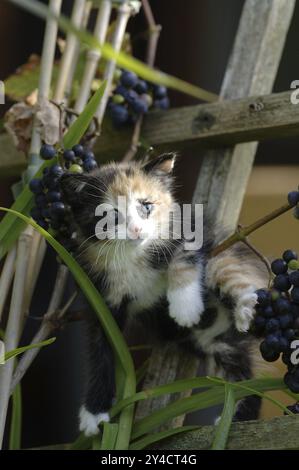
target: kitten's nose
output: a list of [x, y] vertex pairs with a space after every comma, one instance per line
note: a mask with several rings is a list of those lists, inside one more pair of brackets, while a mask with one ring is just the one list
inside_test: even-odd
[[131, 225], [130, 227], [130, 231], [134, 239], [135, 238], [139, 238], [142, 231], [142, 228], [140, 226], [136, 225]]

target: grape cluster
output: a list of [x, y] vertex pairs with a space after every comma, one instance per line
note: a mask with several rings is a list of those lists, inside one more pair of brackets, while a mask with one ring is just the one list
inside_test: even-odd
[[288, 195], [288, 201], [290, 205], [290, 206], [294, 207], [294, 217], [297, 219], [299, 219], [299, 190], [293, 190], [295, 191], [291, 191]]
[[140, 116], [146, 114], [150, 108], [156, 108], [165, 110], [169, 108], [169, 99], [167, 95], [167, 90], [164, 86], [160, 85], [151, 84], [143, 80], [139, 79], [137, 75], [133, 72], [124, 70], [120, 74], [119, 80], [115, 88], [111, 99], [110, 100], [108, 108], [114, 126], [118, 128], [122, 126], [135, 123]]
[[256, 309], [256, 315], [254, 323], [256, 333], [265, 338], [259, 347], [263, 358], [269, 362], [276, 361], [282, 353], [282, 361], [288, 366], [288, 371], [284, 378], [285, 383], [292, 392], [299, 393], [299, 367], [291, 363], [291, 355], [294, 350], [291, 347], [291, 342], [297, 338], [299, 333], [299, 265], [297, 253], [291, 250], [287, 250], [283, 253], [282, 258], [274, 260], [271, 265], [272, 272], [275, 276], [270, 289], [260, 289], [256, 292], [258, 297]]
[[44, 168], [42, 178], [36, 178], [31, 180], [29, 184], [30, 189], [34, 195], [34, 200], [35, 204], [30, 213], [31, 217], [42, 227], [47, 230], [51, 228], [57, 232], [63, 239], [71, 239], [72, 233], [70, 218], [70, 211], [68, 205], [64, 202], [59, 183], [61, 176], [65, 173], [78, 173], [89, 172], [96, 168], [97, 164], [93, 153], [79, 144], [75, 145], [72, 149], [57, 150], [51, 145], [45, 144], [41, 147], [40, 154], [41, 158], [45, 160], [53, 160], [53, 165]]

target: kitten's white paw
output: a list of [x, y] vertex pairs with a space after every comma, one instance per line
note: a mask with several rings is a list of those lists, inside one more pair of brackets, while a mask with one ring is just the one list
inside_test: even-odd
[[110, 418], [109, 419], [109, 414], [105, 412], [103, 413], [99, 413], [95, 415], [86, 410], [85, 406], [80, 407], [79, 418], [79, 427], [80, 431], [83, 431], [86, 436], [92, 436], [98, 434], [99, 430], [98, 425], [102, 422], [109, 422]]
[[177, 324], [183, 327], [190, 327], [198, 323], [202, 314], [204, 310], [204, 304], [202, 298], [198, 281], [193, 282], [181, 288], [174, 290], [168, 290], [167, 295], [168, 300], [169, 304], [169, 315], [175, 320]]
[[242, 332], [246, 332], [249, 330], [250, 326], [255, 314], [255, 308], [257, 301], [257, 296], [255, 292], [251, 292], [243, 295], [239, 300], [235, 309], [235, 315], [236, 327], [238, 331]]

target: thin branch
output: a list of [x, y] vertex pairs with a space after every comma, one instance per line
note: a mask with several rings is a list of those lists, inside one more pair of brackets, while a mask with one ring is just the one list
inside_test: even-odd
[[[97, 68], [101, 55], [100, 51], [96, 50], [88, 50], [86, 54], [86, 62], [81, 85], [77, 98], [75, 105], [75, 109], [79, 114], [83, 110], [88, 100], [90, 94], [92, 82], [95, 76]], [[111, 13], [112, 5], [111, 0], [102, 0], [101, 5], [98, 12], [97, 19], [94, 31], [94, 35], [95, 37], [101, 45], [104, 43], [107, 33]]]
[[[142, 4], [143, 8], [149, 31], [149, 35], [147, 43], [146, 63], [153, 68], [155, 61], [158, 42], [161, 30], [161, 25], [156, 24], [151, 7], [148, 0], [142, 0]], [[140, 140], [140, 137], [143, 120], [143, 116], [141, 115], [135, 124], [130, 147], [126, 153], [124, 157], [123, 161], [127, 162], [133, 159], [137, 152]]]
[[[20, 236], [18, 241], [17, 252], [16, 268], [13, 286], [11, 302], [7, 326], [6, 329], [4, 341], [6, 349], [9, 350], [15, 349], [18, 345], [20, 335], [22, 330], [24, 312], [25, 282], [29, 258], [30, 247], [32, 240], [33, 231], [32, 227], [27, 227]], [[2, 444], [6, 420], [10, 391], [10, 385], [12, 377], [14, 365], [14, 361], [10, 360], [5, 364], [1, 366], [0, 373], [0, 448], [2, 448]]]
[[[72, 90], [72, 86], [77, 65], [80, 54], [80, 42], [77, 42], [76, 46], [75, 51], [69, 72], [67, 77], [67, 81], [65, 87], [65, 100], [66, 104], [68, 102], [71, 95]], [[86, 3], [82, 20], [81, 25], [81, 30], [85, 30], [88, 22], [91, 10], [93, 5], [91, 0], [88, 0]]]
[[272, 274], [271, 266], [268, 259], [255, 247], [253, 246], [251, 242], [249, 242], [248, 238], [246, 238], [241, 241], [252, 250], [256, 255], [265, 265], [268, 272], [269, 277], [269, 281], [268, 286], [270, 287], [273, 275]]
[[240, 228], [240, 227], [230, 236], [213, 249], [211, 256], [215, 256], [227, 249], [236, 243], [240, 241], [245, 241], [246, 237], [269, 222], [275, 219], [288, 211], [294, 207], [288, 204], [285, 204], [266, 215], [250, 225], [249, 226]]
[[[116, 21], [116, 25], [111, 44], [115, 52], [119, 52], [121, 48], [126, 30], [127, 24], [130, 16], [137, 12], [137, 11], [128, 0], [119, 6]], [[115, 60], [109, 60], [106, 66], [103, 79], [107, 81], [107, 85], [102, 98], [98, 109], [96, 115], [100, 126], [102, 122], [109, 98], [115, 70], [116, 66]]]
[[[77, 47], [79, 41], [74, 33], [70, 32], [67, 36], [65, 47], [60, 63], [59, 72], [54, 96], [54, 100], [59, 102], [64, 100], [65, 91], [68, 79], [68, 75], [76, 55]], [[72, 12], [71, 20], [72, 24], [78, 28], [81, 25], [85, 10], [86, 0], [75, 0]]]
[[0, 282], [0, 322], [2, 315], [4, 306], [10, 289], [14, 274], [15, 270], [16, 251], [16, 247], [13, 247], [7, 255], [5, 261], [1, 275]]
[[[57, 273], [52, 295], [46, 315], [44, 317], [40, 328], [32, 340], [30, 344], [41, 342], [49, 336], [53, 330], [53, 324], [49, 320], [53, 315], [53, 319], [59, 307], [62, 300], [69, 273], [68, 268], [64, 265], [60, 265]], [[36, 348], [25, 352], [18, 364], [14, 373], [11, 385], [11, 392], [24, 375], [37, 355], [40, 349]]]

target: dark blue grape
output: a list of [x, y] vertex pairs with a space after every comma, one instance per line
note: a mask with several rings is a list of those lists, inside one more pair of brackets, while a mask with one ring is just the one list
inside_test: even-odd
[[279, 350], [282, 352], [287, 352], [289, 348], [289, 341], [283, 336], [281, 336], [279, 340]]
[[285, 292], [289, 290], [291, 286], [291, 282], [290, 282], [288, 274], [280, 274], [275, 277], [273, 284], [275, 288], [283, 292]]
[[53, 158], [56, 154], [56, 150], [55, 149], [52, 145], [45, 144], [41, 146], [40, 153], [41, 158], [45, 160], [49, 160]]
[[83, 165], [84, 172], [85, 171], [89, 172], [93, 170], [98, 166], [96, 161], [92, 158], [91, 158], [84, 160]]
[[147, 83], [143, 80], [138, 80], [138, 81], [134, 88], [137, 93], [141, 95], [147, 93], [148, 89], [148, 87]]
[[275, 259], [271, 264], [271, 269], [273, 273], [277, 275], [286, 273], [288, 269], [287, 263], [282, 259]]
[[30, 212], [31, 217], [36, 221], [37, 220], [42, 218], [42, 214], [41, 209], [37, 207], [33, 207]]
[[289, 372], [285, 374], [284, 381], [288, 388], [294, 393], [299, 393], [299, 381], [297, 377]]
[[131, 105], [134, 112], [139, 115], [142, 114], [146, 114], [148, 111], [148, 106], [146, 102], [141, 98], [134, 100]]
[[299, 271], [297, 270], [295, 271], [294, 271], [289, 274], [289, 278], [292, 285], [296, 287], [299, 287]]
[[159, 109], [166, 110], [168, 110], [170, 106], [170, 102], [168, 97], [165, 97], [159, 100], [155, 100], [154, 102], [154, 106]]
[[46, 206], [47, 204], [46, 198], [45, 194], [39, 194], [35, 196], [35, 201], [36, 205], [38, 208], [42, 208]]
[[120, 95], [124, 97], [126, 100], [128, 93], [128, 89], [122, 85], [121, 85], [117, 86], [117, 87], [114, 92], [115, 94]]
[[256, 328], [260, 331], [262, 331], [264, 328], [266, 324], [266, 319], [263, 317], [259, 315], [255, 317], [254, 322]]
[[115, 125], [121, 125], [126, 123], [128, 119], [129, 114], [127, 108], [121, 105], [115, 104], [114, 104], [110, 107], [110, 111], [111, 117]]
[[72, 149], [73, 151], [77, 157], [81, 157], [83, 155], [84, 151], [84, 147], [82, 145], [78, 144], [77, 144], [72, 147]]
[[286, 329], [283, 333], [283, 335], [289, 342], [296, 338], [295, 330], [291, 328]]
[[51, 216], [50, 213], [49, 207], [44, 207], [42, 210], [42, 217], [45, 219], [50, 219]]
[[259, 305], [268, 305], [270, 301], [270, 294], [268, 290], [264, 289], [258, 289], [256, 292], [257, 297], [257, 301]]
[[139, 95], [133, 90], [129, 90], [127, 94], [126, 100], [131, 106], [134, 105], [135, 102], [139, 100]]
[[288, 299], [282, 297], [273, 302], [273, 308], [275, 313], [279, 315], [287, 314], [291, 309], [291, 304]]
[[288, 201], [291, 206], [296, 206], [299, 201], [299, 191], [291, 191], [288, 195]]
[[53, 165], [50, 169], [50, 175], [53, 177], [57, 178], [61, 177], [64, 173], [64, 172], [63, 168], [59, 165]]
[[279, 352], [273, 350], [266, 342], [267, 341], [263, 341], [260, 345], [260, 351], [263, 358], [268, 362], [273, 362], [279, 359], [280, 354], [279, 353]]
[[34, 178], [36, 179], [32, 179], [29, 183], [29, 187], [32, 193], [37, 194], [38, 194], [42, 193], [44, 188], [42, 180], [40, 179]]
[[55, 190], [53, 191], [59, 190], [59, 178], [57, 178], [51, 177], [47, 182], [47, 187], [50, 191]]
[[121, 74], [120, 80], [121, 84], [125, 86], [125, 87], [132, 88], [136, 86], [138, 82], [138, 78], [136, 74], [134, 72], [128, 71], [123, 71], [122, 76]]
[[61, 193], [58, 191], [48, 191], [47, 195], [46, 193], [46, 198], [49, 203], [56, 202], [60, 201], [62, 197]]
[[84, 151], [83, 156], [82, 154], [83, 161], [86, 160], [91, 159], [95, 159], [95, 156], [93, 152], [89, 150], [85, 150], [87, 151]]
[[294, 287], [291, 292], [291, 297], [294, 303], [299, 304], [299, 287]]
[[165, 86], [161, 85], [154, 85], [153, 91], [154, 93], [154, 97], [159, 100], [167, 96], [167, 90]]
[[289, 312], [288, 314], [280, 315], [277, 318], [277, 319], [279, 322], [280, 327], [283, 329], [289, 328], [292, 325], [293, 319], [292, 315]]
[[274, 351], [279, 352], [280, 350], [280, 336], [278, 333], [266, 335], [265, 341], [265, 345], [266, 344], [268, 348]]
[[283, 259], [288, 263], [292, 260], [297, 260], [298, 258], [298, 256], [296, 252], [292, 250], [288, 249], [283, 254]]
[[69, 149], [68, 149], [64, 151], [63, 154], [64, 159], [68, 162], [74, 162], [76, 158], [75, 152], [73, 150]]
[[280, 322], [275, 318], [270, 318], [267, 322], [266, 320], [265, 329], [266, 333], [271, 333], [278, 330], [280, 327]]
[[270, 305], [263, 307], [263, 311], [262, 313], [263, 317], [268, 318], [272, 318], [274, 314], [273, 309]]
[[38, 225], [40, 225], [43, 229], [48, 230], [49, 226], [49, 225], [47, 221], [43, 219], [40, 219], [36, 221]]
[[52, 217], [53, 215], [55, 219], [55, 216], [60, 216], [64, 215], [66, 210], [65, 206], [63, 202], [53, 202], [50, 206], [50, 213]]

